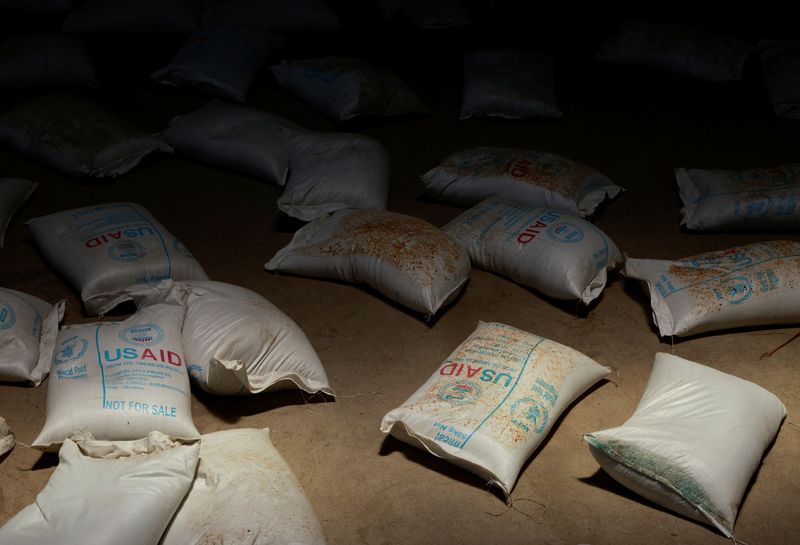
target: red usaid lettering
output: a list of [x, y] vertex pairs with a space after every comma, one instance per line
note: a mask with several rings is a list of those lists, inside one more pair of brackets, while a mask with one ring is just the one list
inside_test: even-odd
[[182, 365], [181, 356], [172, 351], [159, 350], [157, 356], [151, 349], [147, 348], [143, 352], [141, 356], [141, 360], [150, 359], [167, 363], [179, 367]]
[[519, 244], [527, 244], [533, 240], [544, 229], [548, 227], [549, 223], [556, 221], [561, 216], [556, 212], [551, 210], [544, 213], [532, 224], [527, 227], [516, 239]]
[[547, 224], [539, 220], [538, 219], [535, 223], [527, 227], [517, 238], [517, 242], [521, 244], [526, 244], [530, 242], [540, 233], [542, 229], [547, 227]]
[[511, 176], [516, 177], [525, 177], [529, 175], [531, 171], [531, 167], [535, 164], [533, 162], [525, 158], [521, 158], [513, 163], [511, 166], [510, 171]]
[[94, 237], [86, 241], [85, 246], [88, 248], [93, 248], [109, 242], [112, 240], [119, 240], [122, 236], [122, 230], [117, 231], [108, 233]]
[[119, 240], [124, 237], [131, 238], [145, 236], [154, 236], [155, 234], [151, 227], [140, 227], [128, 229], [112, 231], [98, 235], [87, 240], [84, 244], [87, 248], [94, 248], [104, 244]]

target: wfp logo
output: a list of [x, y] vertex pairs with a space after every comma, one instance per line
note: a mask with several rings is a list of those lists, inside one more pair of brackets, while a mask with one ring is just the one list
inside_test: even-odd
[[726, 279], [717, 287], [712, 288], [715, 298], [719, 301], [724, 301], [732, 305], [742, 304], [750, 298], [753, 293], [752, 285], [746, 276], [734, 276]]
[[108, 246], [108, 255], [112, 260], [124, 262], [135, 261], [145, 256], [147, 252], [141, 244], [135, 241], [128, 240], [124, 240]]
[[62, 341], [56, 351], [53, 360], [55, 364], [61, 364], [81, 358], [87, 350], [88, 346], [88, 342], [85, 338], [78, 336], [72, 336]]
[[511, 405], [510, 412], [513, 417], [512, 422], [518, 427], [527, 432], [541, 433], [546, 427], [548, 423], [549, 417], [546, 407], [536, 400], [530, 397], [525, 397], [516, 401]]
[[136, 346], [151, 346], [156, 345], [162, 342], [164, 337], [164, 332], [162, 328], [155, 324], [144, 324], [130, 327], [125, 329], [119, 333], [119, 338], [126, 343]]
[[16, 321], [16, 316], [14, 308], [10, 304], [0, 299], [0, 330], [4, 330], [13, 327]]

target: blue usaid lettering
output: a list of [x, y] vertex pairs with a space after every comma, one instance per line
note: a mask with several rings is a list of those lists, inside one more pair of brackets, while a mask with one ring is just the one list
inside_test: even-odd
[[104, 360], [109, 363], [121, 360], [135, 360], [144, 361], [151, 360], [157, 362], [166, 363], [179, 368], [182, 364], [182, 359], [180, 355], [173, 351], [160, 349], [158, 352], [146, 347], [142, 352], [133, 347], [126, 347], [124, 348], [117, 348], [112, 351], [104, 350], [103, 355]]

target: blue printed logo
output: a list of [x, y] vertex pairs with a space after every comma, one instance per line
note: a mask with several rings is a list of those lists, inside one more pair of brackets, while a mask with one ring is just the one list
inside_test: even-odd
[[126, 343], [136, 346], [152, 346], [161, 343], [164, 337], [164, 332], [162, 328], [155, 324], [144, 324], [130, 327], [125, 329], [119, 333], [119, 338]]
[[[511, 414], [516, 416], [513, 422], [527, 431], [531, 430], [535, 433], [540, 433], [547, 427], [549, 416], [546, 407], [536, 400], [530, 397], [525, 397], [516, 401], [511, 405], [510, 410]], [[518, 419], [523, 419], [528, 422], [524, 425]]]
[[16, 314], [14, 308], [8, 303], [0, 299], [0, 330], [4, 330], [13, 327], [16, 321]]
[[85, 338], [78, 336], [72, 336], [62, 341], [56, 351], [53, 360], [55, 364], [61, 364], [81, 358], [87, 350], [89, 342]]
[[115, 261], [128, 262], [137, 260], [143, 257], [147, 253], [144, 247], [140, 243], [129, 240], [123, 240], [108, 247], [108, 256]]
[[727, 278], [718, 288], [713, 288], [713, 292], [717, 300], [727, 302], [728, 304], [737, 305], [742, 303], [749, 299], [753, 292], [752, 285], [746, 276], [734, 276]]
[[565, 222], [560, 222], [552, 225], [547, 231], [548, 237], [553, 240], [559, 242], [574, 243], [583, 240], [584, 236], [583, 230], [579, 227], [571, 223]]
[[464, 380], [446, 384], [439, 389], [438, 394], [439, 399], [447, 402], [454, 406], [459, 406], [473, 403], [480, 398], [482, 391], [480, 385], [474, 381]]

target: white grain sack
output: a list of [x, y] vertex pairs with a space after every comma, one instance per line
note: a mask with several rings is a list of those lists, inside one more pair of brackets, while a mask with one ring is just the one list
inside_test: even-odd
[[504, 324], [480, 322], [476, 330], [448, 357], [431, 378], [398, 408], [391, 411], [382, 419], [381, 430], [476, 474], [509, 495], [515, 484], [521, 468], [545, 438], [564, 410], [579, 396], [611, 371], [586, 356], [568, 347]]
[[342, 57], [326, 57], [313, 59], [286, 60], [270, 69], [280, 85], [327, 116], [338, 121], [346, 120], [365, 115], [384, 116], [424, 113], [425, 109], [414, 91], [388, 69], [369, 61]]
[[186, 313], [183, 325], [183, 340], [188, 372], [194, 383], [204, 390], [217, 395], [242, 395], [296, 387], [310, 393], [321, 392], [332, 394], [327, 376], [317, 355], [304, 333], [293, 320], [259, 294], [245, 288], [220, 282], [202, 281], [174, 282], [165, 280], [153, 290], [130, 294], [139, 307], [166, 301], [185, 305]]
[[225, 430], [201, 436], [200, 461], [194, 483], [158, 545], [197, 545], [203, 543], [218, 543], [226, 545], [324, 545], [325, 541], [321, 528], [313, 509], [292, 470], [271, 442], [269, 429], [244, 429]]
[[606, 38], [596, 53], [596, 60], [610, 63], [626, 65], [652, 67], [681, 76], [706, 81], [732, 81], [741, 79], [743, 66], [754, 48], [749, 43], [738, 38], [720, 35], [703, 28], [668, 22], [626, 22], [621, 25], [619, 30]]
[[250, 26], [261, 30], [286, 34], [301, 32], [325, 32], [341, 30], [341, 23], [335, 10], [324, 0], [211, 0], [208, 5], [207, 20], [211, 23], [229, 23]]
[[741, 327], [800, 323], [800, 241], [766, 241], [693, 256], [674, 261], [627, 258], [623, 272], [626, 276], [644, 281], [649, 291], [653, 318], [661, 336], [677, 335], [682, 336], [717, 330]]
[[147, 134], [94, 104], [79, 98], [61, 94], [51, 94], [32, 99], [3, 113], [0, 117], [0, 144], [34, 161], [41, 162], [67, 176], [76, 177], [113, 177], [129, 171], [147, 155], [157, 150], [170, 153], [173, 149], [164, 142]]
[[163, 133], [164, 139], [179, 152], [213, 165], [261, 178], [280, 186], [285, 184], [289, 166], [288, 154], [282, 127], [300, 128], [292, 122], [281, 117], [251, 108], [230, 104], [215, 100], [196, 110], [173, 118]]
[[745, 231], [799, 229], [800, 225], [800, 163], [766, 168], [758, 168], [737, 171], [689, 169], [680, 168], [675, 171], [680, 197], [683, 203], [681, 223], [690, 229], [701, 230], [734, 230]]
[[209, 24], [194, 33], [178, 52], [171, 62], [150, 76], [152, 80], [167, 85], [188, 88], [210, 96], [214, 96], [242, 103], [246, 98], [256, 73], [271, 52], [275, 50], [280, 40], [275, 36], [263, 31], [240, 25], [220, 24]]
[[0, 529], [0, 545], [96, 545], [117, 543], [121, 545], [153, 545], [157, 543], [191, 485], [198, 464], [199, 444], [183, 445], [158, 432], [151, 432], [143, 439], [121, 442], [95, 441], [87, 434], [65, 442], [59, 453], [59, 463], [44, 489], [38, 494], [34, 503], [21, 510]]
[[98, 85], [91, 59], [85, 46], [74, 37], [57, 33], [35, 33], [15, 36], [0, 44], [0, 91], [7, 92], [25, 90], [32, 87], [41, 87], [57, 85], [68, 85], [94, 87]]
[[278, 251], [265, 266], [267, 270], [367, 284], [390, 299], [429, 316], [454, 299], [468, 278], [470, 269], [469, 257], [457, 242], [426, 221], [394, 212], [343, 210], [311, 222], [297, 231], [289, 245]]
[[729, 538], [733, 538], [733, 527], [747, 486], [758, 467], [765, 450], [775, 437], [787, 412], [782, 403], [771, 393], [756, 384], [705, 366], [666, 353], [657, 353], [651, 375], [638, 406], [633, 415], [622, 426], [584, 435], [592, 453], [603, 468], [622, 484], [651, 501], [686, 517], [713, 525]]
[[37, 186], [36, 183], [21, 179], [13, 178], [0, 178], [0, 249], [4, 246], [6, 230], [14, 213], [29, 197]]
[[33, 14], [47, 16], [62, 15], [75, 9], [74, 3], [70, 0], [0, 0], [0, 11], [7, 11], [23, 13], [27, 15]]
[[794, 119], [800, 119], [800, 41], [784, 41], [764, 44], [761, 56], [764, 82], [776, 115]]
[[59, 332], [48, 387], [45, 424], [32, 446], [49, 451], [80, 430], [87, 430], [99, 440], [129, 440], [143, 437], [151, 431], [159, 431], [176, 438], [194, 439], [200, 436], [192, 421], [189, 382], [181, 335], [185, 308], [176, 304], [158, 304], [143, 308], [124, 321], [90, 323], [65, 327]]
[[427, 29], [461, 28], [469, 25], [471, 21], [469, 16], [460, 0], [377, 0], [386, 18], [390, 19], [402, 18], [418, 28]]
[[520, 50], [477, 50], [465, 54], [463, 60], [463, 91], [460, 114], [461, 120], [476, 116], [486, 116], [515, 119], [537, 116], [546, 117], [559, 117], [563, 114], [556, 104], [554, 78], [554, 63], [551, 57], [534, 51]]
[[65, 302], [60, 301], [52, 305], [36, 297], [17, 291], [0, 287], [0, 381], [19, 382], [30, 382], [37, 387], [48, 375], [58, 332], [58, 326], [64, 314]]
[[390, 178], [390, 166], [388, 154], [382, 144], [373, 138], [359, 134], [308, 132], [285, 129], [289, 155], [290, 173], [284, 190], [277, 202], [278, 208], [288, 215], [308, 222], [331, 212], [347, 208], [371, 210], [386, 210], [388, 201]]
[[0, 457], [13, 449], [16, 443], [14, 434], [3, 417], [0, 416]]
[[436, 167], [423, 174], [421, 178], [427, 192], [441, 201], [462, 205], [471, 206], [488, 197], [494, 196], [532, 205], [572, 212], [585, 217], [592, 214], [605, 199], [615, 197], [622, 189], [604, 175], [581, 163], [551, 153], [513, 148], [480, 147], [461, 150], [449, 155]]
[[514, 281], [554, 298], [566, 300], [578, 299], [586, 305], [599, 296], [607, 282], [607, 271], [621, 265], [623, 256], [612, 240], [594, 225], [578, 217], [547, 209], [534, 207], [496, 198], [489, 198], [465, 212], [441, 229], [456, 240], [468, 251], [473, 265], [509, 277]]
[[203, 12], [203, 3], [196, 0], [137, 0], [133, 2], [129, 0], [85, 0], [76, 10], [71, 12], [62, 22], [62, 31], [67, 33], [88, 34], [148, 34], [186, 36], [192, 33], [196, 28]]
[[27, 223], [39, 248], [46, 260], [80, 292], [87, 312], [92, 315], [105, 312], [128, 299], [123, 290], [131, 285], [154, 285], [164, 279], [185, 280], [208, 280], [205, 272], [182, 243], [168, 232], [143, 206], [133, 203], [110, 203], [69, 210], [31, 219]]

